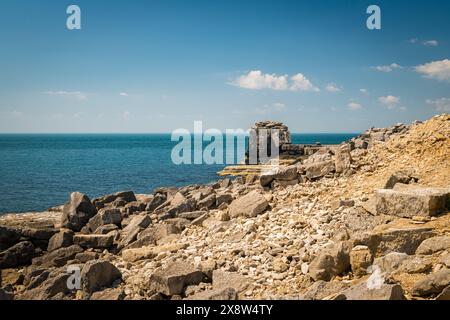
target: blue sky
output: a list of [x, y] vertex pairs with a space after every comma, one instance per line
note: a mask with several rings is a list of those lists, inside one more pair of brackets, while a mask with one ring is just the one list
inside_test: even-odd
[[[2, 0], [0, 12], [0, 132], [169, 132], [177, 128], [193, 129], [193, 120], [202, 120], [205, 128], [248, 128], [257, 120], [271, 119], [285, 122], [293, 132], [359, 132], [373, 126], [385, 126], [399, 122], [407, 123], [450, 110], [450, 1], [396, 0], [383, 1], [333, 0], [309, 1], [222, 0], [212, 1], [165, 1], [48, 0], [38, 1]], [[66, 28], [66, 8], [71, 4], [79, 5], [82, 12], [82, 30], [72, 32]], [[366, 8], [372, 4], [380, 5], [382, 15], [382, 30], [366, 29]]]

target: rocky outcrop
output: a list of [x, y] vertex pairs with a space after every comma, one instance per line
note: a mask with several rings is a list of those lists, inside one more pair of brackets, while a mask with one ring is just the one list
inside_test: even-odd
[[97, 210], [90, 200], [86, 195], [76, 192], [71, 194], [69, 202], [64, 205], [62, 218], [61, 225], [66, 228], [70, 229], [74, 231], [80, 231], [97, 212]]

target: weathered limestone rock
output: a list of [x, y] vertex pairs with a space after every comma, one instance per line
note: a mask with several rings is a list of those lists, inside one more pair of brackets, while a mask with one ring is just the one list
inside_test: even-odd
[[67, 281], [70, 275], [63, 270], [56, 270], [53, 272], [51, 272], [47, 279], [40, 285], [31, 290], [25, 292], [25, 294], [20, 298], [23, 300], [48, 300], [59, 294], [64, 294], [70, 291], [67, 285]]
[[306, 177], [309, 179], [316, 179], [327, 175], [335, 171], [335, 165], [333, 161], [329, 160], [327, 161], [316, 162], [310, 163], [305, 165]]
[[335, 245], [330, 249], [326, 249], [319, 253], [319, 254], [311, 263], [309, 267], [309, 275], [316, 281], [320, 280], [329, 281], [335, 276], [343, 273], [350, 268], [350, 253], [352, 248], [351, 243], [347, 241], [344, 241]]
[[107, 234], [108, 235], [75, 235], [73, 239], [74, 243], [75, 244], [85, 248], [106, 249], [111, 247], [113, 243], [114, 237], [115, 236], [111, 235]]
[[145, 209], [146, 211], [151, 213], [152, 212], [161, 205], [167, 200], [167, 197], [164, 195], [160, 193], [156, 193], [153, 198], [147, 205]]
[[0, 226], [0, 250], [4, 250], [16, 244], [20, 241], [21, 235], [20, 231], [14, 228], [7, 227], [3, 226]]
[[98, 208], [102, 208], [106, 205], [112, 204], [112, 203], [118, 199], [120, 199], [126, 203], [136, 201], [136, 199], [135, 195], [133, 191], [124, 191], [122, 192], [118, 192], [114, 194], [107, 195], [97, 199], [94, 199], [93, 204]]
[[136, 241], [138, 234], [144, 229], [148, 227], [151, 223], [150, 217], [146, 214], [142, 214], [137, 216], [133, 217], [129, 224], [122, 230], [120, 237], [121, 239], [118, 248], [122, 249], [126, 247], [135, 241]]
[[447, 210], [449, 204], [448, 200], [450, 195], [449, 189], [437, 188], [413, 188], [399, 191], [397, 190], [383, 189], [377, 190], [376, 197], [376, 209], [378, 214], [383, 214], [409, 218], [416, 216], [434, 216]]
[[218, 207], [223, 204], [229, 204], [233, 201], [233, 197], [231, 194], [227, 193], [221, 193], [216, 195], [216, 206]]
[[335, 153], [335, 165], [336, 173], [343, 173], [350, 169], [351, 163], [352, 162], [351, 155], [351, 149], [349, 144], [345, 144], [336, 148]]
[[436, 236], [438, 237], [433, 237], [425, 240], [420, 244], [416, 251], [416, 254], [423, 255], [428, 255], [441, 251], [445, 250], [450, 248], [450, 236]]
[[193, 212], [187, 212], [178, 214], [178, 217], [190, 220], [194, 220], [198, 218], [206, 213], [206, 211], [195, 211]]
[[36, 228], [22, 227], [20, 230], [22, 237], [28, 238], [28, 239], [32, 241], [35, 240], [49, 240], [52, 236], [58, 232], [56, 229], [50, 228]]
[[352, 270], [354, 275], [358, 277], [365, 275], [367, 273], [367, 269], [372, 265], [372, 255], [370, 249], [366, 246], [360, 246], [362, 245], [354, 247], [350, 253], [350, 262]]
[[166, 268], [164, 268], [159, 270], [152, 274], [150, 278], [150, 288], [155, 291], [163, 294], [169, 296], [182, 294], [185, 287], [189, 285], [196, 285], [203, 281], [204, 276], [202, 272], [196, 269], [194, 266], [179, 262], [169, 264]]
[[408, 257], [408, 255], [404, 253], [395, 252], [391, 252], [384, 256], [375, 259], [373, 264], [379, 267], [382, 271], [387, 273], [391, 273], [399, 269], [400, 267], [403, 263]]
[[219, 289], [232, 288], [238, 293], [242, 292], [248, 288], [250, 284], [250, 280], [246, 277], [237, 273], [231, 272], [227, 272], [220, 270], [214, 270], [212, 276], [213, 285], [213, 289]]
[[443, 269], [435, 273], [430, 274], [423, 279], [414, 284], [412, 291], [412, 296], [427, 296], [441, 293], [446, 287], [450, 285], [450, 269]]
[[234, 218], [239, 216], [250, 217], [255, 217], [263, 212], [267, 209], [269, 205], [267, 201], [263, 195], [256, 191], [252, 191], [246, 195], [239, 198], [235, 200], [230, 204], [229, 209], [230, 216]]
[[382, 284], [381, 286], [374, 288], [370, 288], [365, 281], [348, 289], [341, 293], [346, 296], [346, 300], [405, 300], [404, 292], [401, 286], [397, 284]]
[[115, 281], [122, 278], [121, 273], [114, 265], [107, 261], [98, 260], [94, 260], [86, 263], [83, 268], [81, 272], [81, 281], [83, 290], [88, 293], [92, 293], [99, 290], [103, 287], [109, 286]]
[[369, 247], [374, 256], [381, 256], [391, 252], [396, 252], [405, 253], [410, 255], [414, 254], [419, 245], [426, 239], [436, 235], [432, 228], [424, 226], [412, 224], [407, 219], [400, 219], [387, 224], [377, 227], [370, 233], [361, 238], [356, 240], [356, 244], [362, 244]]
[[140, 260], [151, 259], [158, 255], [159, 253], [164, 252], [176, 252], [187, 247], [187, 244], [173, 244], [169, 245], [163, 245], [155, 247], [149, 246], [140, 248], [126, 249], [122, 251], [122, 258], [124, 261], [135, 262]]
[[103, 235], [107, 234], [113, 231], [119, 230], [118, 226], [114, 224], [106, 224], [108, 225], [103, 225], [97, 228], [94, 232], [94, 234]]
[[79, 232], [87, 223], [98, 211], [87, 196], [81, 193], [76, 192], [71, 194], [69, 202], [64, 205], [62, 219], [61, 223], [63, 227], [70, 229], [74, 231]]
[[91, 295], [90, 300], [94, 300], [111, 301], [123, 300], [125, 298], [125, 294], [123, 290], [119, 288], [110, 288], [102, 291], [95, 292]]
[[96, 215], [90, 219], [87, 225], [91, 232], [95, 231], [101, 226], [112, 224], [116, 225], [120, 224], [122, 220], [122, 216], [120, 210], [115, 208], [102, 208], [104, 209], [100, 209]]
[[0, 253], [0, 269], [12, 268], [23, 265], [30, 264], [34, 255], [34, 246], [30, 241], [25, 241], [19, 243]]
[[220, 300], [224, 301], [237, 300], [237, 293], [235, 289], [231, 288], [222, 288], [220, 289], [212, 289], [197, 293], [189, 297], [188, 300]]
[[286, 167], [280, 167], [274, 168], [274, 169], [267, 172], [264, 172], [260, 177], [260, 182], [261, 186], [265, 187], [270, 185], [274, 180], [281, 181], [292, 181], [298, 179], [297, 166], [288, 166]]
[[50, 238], [47, 250], [49, 252], [65, 247], [70, 247], [73, 243], [73, 239], [74, 235], [73, 231], [69, 230], [61, 230], [61, 231]]
[[197, 207], [200, 209], [209, 209], [216, 205], [216, 195], [214, 194], [212, 194], [197, 202]]
[[419, 180], [415, 175], [413, 170], [404, 170], [396, 172], [389, 178], [384, 188], [385, 189], [393, 189], [395, 185], [399, 183], [402, 184], [408, 184], [413, 182], [417, 182]]
[[322, 300], [330, 296], [335, 295], [344, 290], [350, 286], [348, 284], [340, 281], [334, 281], [328, 282], [321, 280], [315, 282], [310, 286], [308, 288], [300, 297], [301, 300]]
[[64, 266], [68, 261], [73, 260], [75, 256], [79, 253], [83, 252], [83, 250], [80, 246], [76, 245], [71, 246], [66, 248], [61, 248], [48, 253], [46, 255], [39, 257], [33, 259], [33, 265], [44, 267], [42, 268], [59, 267]]

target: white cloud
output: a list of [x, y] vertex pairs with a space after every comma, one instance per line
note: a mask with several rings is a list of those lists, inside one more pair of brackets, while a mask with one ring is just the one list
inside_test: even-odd
[[423, 45], [431, 47], [437, 47], [439, 44], [440, 43], [436, 40], [426, 40], [428, 41], [424, 41], [423, 44]]
[[311, 82], [303, 75], [299, 73], [289, 78], [289, 75], [264, 74], [259, 70], [254, 70], [256, 71], [251, 71], [247, 74], [241, 76], [234, 80], [231, 84], [235, 85], [242, 88], [247, 89], [257, 90], [268, 89], [280, 91], [285, 91], [289, 90], [294, 91], [319, 91], [319, 89], [313, 86]]
[[311, 91], [318, 92], [321, 90], [313, 85], [303, 74], [299, 73], [290, 78], [293, 82], [291, 86], [290, 85], [290, 90], [295, 91]]
[[379, 97], [378, 99], [380, 103], [386, 106], [390, 109], [392, 109], [396, 107], [400, 101], [400, 97], [389, 95], [390, 96]]
[[335, 83], [330, 83], [326, 86], [326, 90], [330, 92], [339, 92], [341, 91], [341, 87], [340, 89]]
[[350, 102], [348, 105], [349, 110], [355, 111], [356, 110], [362, 109], [362, 105], [358, 103], [354, 102]]
[[362, 89], [359, 90], [362, 94], [367, 95], [369, 93], [367, 89], [362, 88]]
[[392, 65], [376, 66], [371, 68], [377, 71], [387, 73], [391, 72], [396, 69], [400, 69], [403, 68], [399, 65], [395, 63], [390, 64]]
[[276, 109], [274, 110], [281, 111], [285, 110], [286, 106], [285, 104], [278, 102], [276, 103], [275, 104], [274, 102], [273, 107]]
[[414, 44], [418, 42], [418, 39], [417, 38], [413, 38], [407, 41], [410, 42], [408, 43]]
[[87, 96], [85, 93], [78, 91], [47, 91], [43, 94], [55, 96], [69, 97], [73, 97], [79, 100], [87, 100]]
[[426, 103], [435, 107], [436, 110], [440, 112], [450, 112], [450, 98], [439, 98], [441, 99], [432, 100], [430, 99], [426, 100]]
[[442, 81], [446, 80], [450, 80], [450, 60], [446, 59], [444, 59], [444, 60], [432, 62], [421, 65], [415, 67], [416, 72], [423, 74], [426, 78], [433, 79], [442, 80]]
[[130, 95], [128, 93], [124, 92], [120, 92], [119, 95], [124, 97], [128, 97]]
[[0, 117], [15, 118], [20, 118], [25, 115], [24, 114], [23, 112], [15, 110], [12, 111], [0, 112]]

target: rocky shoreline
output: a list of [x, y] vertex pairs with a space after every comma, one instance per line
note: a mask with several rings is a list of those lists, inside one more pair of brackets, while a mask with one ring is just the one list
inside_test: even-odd
[[73, 193], [65, 205], [47, 212], [0, 216], [0, 300], [85, 300], [127, 300], [186, 299], [193, 300], [230, 299], [361, 300], [450, 299], [450, 115], [442, 114], [427, 121], [381, 129], [372, 128], [360, 136], [338, 146], [326, 147], [289, 165], [257, 175], [246, 175], [232, 179], [226, 178], [209, 185], [194, 185], [181, 188], [160, 188], [149, 194], [135, 194], [131, 191], [121, 192], [94, 199], [80, 193]]

